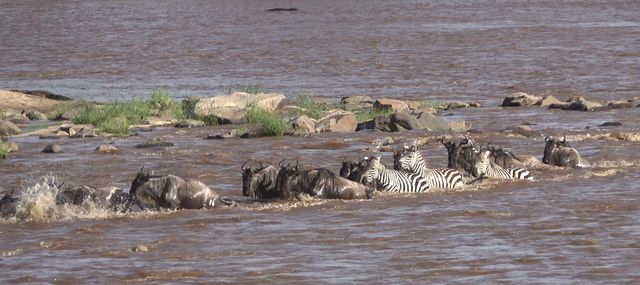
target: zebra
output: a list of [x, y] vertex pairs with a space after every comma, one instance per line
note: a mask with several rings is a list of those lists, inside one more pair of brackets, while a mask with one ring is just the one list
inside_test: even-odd
[[398, 159], [400, 170], [406, 170], [413, 173], [419, 174], [429, 180], [431, 186], [435, 188], [446, 189], [452, 189], [464, 187], [463, 175], [457, 170], [449, 168], [441, 168], [435, 169], [427, 167], [426, 162], [421, 153], [414, 147], [405, 146], [404, 150]]
[[490, 149], [485, 149], [479, 151], [472, 169], [474, 176], [479, 177], [495, 178], [499, 179], [522, 180], [528, 180], [533, 181], [534, 179], [528, 170], [521, 168], [503, 168], [495, 163], [490, 159], [491, 151]]
[[399, 171], [387, 169], [380, 161], [380, 155], [369, 159], [367, 170], [363, 173], [363, 178], [366, 183], [375, 182], [385, 191], [403, 193], [411, 193], [426, 192], [430, 191], [430, 185], [429, 180], [416, 173], [407, 173]]

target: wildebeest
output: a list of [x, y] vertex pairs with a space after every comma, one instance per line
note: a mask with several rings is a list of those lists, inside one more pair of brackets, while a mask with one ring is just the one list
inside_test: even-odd
[[132, 208], [135, 204], [135, 198], [130, 194], [121, 189], [113, 187], [106, 198], [108, 203], [108, 207], [112, 210], [118, 212], [126, 212], [133, 209]]
[[562, 141], [556, 139], [551, 136], [545, 138], [545, 143], [546, 143], [543, 156], [542, 161], [546, 164], [563, 167], [567, 166], [576, 167], [585, 167], [586, 163], [581, 157], [576, 148], [570, 147], [566, 141], [566, 137], [563, 137]]
[[472, 173], [474, 177], [481, 178], [494, 178], [499, 179], [522, 180], [534, 180], [533, 176], [531, 175], [529, 171], [523, 168], [503, 168], [494, 162], [491, 158], [491, 151], [488, 149], [484, 149], [480, 148], [480, 150], [476, 151], [478, 154], [475, 159], [472, 169]]
[[281, 168], [278, 174], [276, 186], [279, 192], [281, 197], [286, 199], [297, 198], [300, 194], [305, 193], [314, 197], [330, 199], [365, 199], [370, 198], [375, 189], [339, 176], [325, 168], [320, 168], [304, 170], [298, 170], [298, 164], [291, 166], [290, 164], [284, 165], [281, 160], [280, 165]]
[[443, 137], [440, 142], [446, 147], [448, 154], [448, 163], [447, 168], [451, 168], [460, 171], [464, 171], [468, 173], [473, 175], [472, 169], [475, 158], [477, 154], [474, 150], [474, 145], [473, 141], [469, 139], [465, 136], [463, 140], [459, 143], [454, 142], [450, 141], [445, 142]]
[[0, 200], [0, 217], [6, 218], [9, 217], [15, 216], [16, 212], [16, 205], [19, 199], [13, 195], [13, 192], [9, 193], [6, 193]]
[[355, 182], [362, 183], [362, 176], [367, 166], [367, 157], [363, 157], [357, 163], [353, 161], [349, 160], [342, 160], [342, 166], [339, 172], [340, 176], [348, 179]]
[[514, 155], [511, 151], [505, 150], [501, 146], [498, 148], [489, 145], [492, 144], [488, 142], [487, 147], [490, 151], [490, 159], [495, 163], [503, 168], [512, 168], [518, 166], [522, 166], [523, 163]]
[[150, 171], [141, 168], [134, 179], [129, 192], [135, 198], [138, 205], [144, 210], [149, 209], [153, 210], [166, 209], [192, 209], [211, 208], [219, 206], [222, 204], [220, 195], [203, 183], [197, 180], [185, 180], [174, 175], [157, 175]]
[[244, 167], [249, 162], [247, 161], [241, 166], [243, 182], [243, 195], [249, 197], [256, 199], [270, 199], [279, 197], [279, 193], [276, 188], [276, 182], [279, 169], [271, 165], [264, 167], [261, 162], [259, 167]]
[[55, 197], [56, 204], [60, 205], [64, 204], [79, 205], [83, 204], [85, 202], [89, 201], [98, 202], [98, 191], [93, 187], [86, 185], [77, 185], [65, 183], [57, 186], [58, 190]]

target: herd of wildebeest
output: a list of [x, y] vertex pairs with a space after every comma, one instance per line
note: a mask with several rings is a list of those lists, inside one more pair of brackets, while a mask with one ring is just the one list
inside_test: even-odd
[[[326, 168], [301, 168], [297, 162], [283, 160], [276, 166], [249, 160], [242, 164], [242, 194], [254, 201], [271, 201], [281, 199], [297, 199], [304, 195], [326, 199], [369, 199], [378, 191], [406, 193], [428, 192], [434, 190], [464, 190], [465, 186], [484, 179], [533, 180], [533, 176], [513, 153], [500, 147], [479, 145], [466, 136], [458, 141], [441, 141], [448, 151], [448, 168], [429, 168], [415, 141], [405, 145], [399, 150], [394, 151], [394, 169], [388, 169], [381, 161], [381, 156], [361, 157], [358, 161], [344, 160], [338, 175]], [[80, 205], [89, 201], [117, 212], [170, 209], [198, 209], [232, 205], [238, 202], [222, 196], [198, 180], [187, 180], [171, 174], [161, 175], [143, 167], [137, 173], [128, 192], [112, 187], [107, 191], [84, 185], [62, 184], [48, 185], [55, 190], [55, 203], [59, 205], [67, 204]], [[565, 138], [546, 137], [542, 163], [563, 167], [583, 167], [586, 163], [575, 148], [569, 146]], [[23, 202], [20, 194], [8, 193], [0, 201], [0, 213], [4, 218], [16, 215], [16, 207]]]

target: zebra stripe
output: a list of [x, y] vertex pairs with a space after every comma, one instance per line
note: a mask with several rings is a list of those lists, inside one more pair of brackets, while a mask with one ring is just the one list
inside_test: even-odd
[[521, 180], [533, 180], [534, 178], [528, 170], [521, 168], [511, 168], [507, 169], [503, 168], [496, 164], [491, 162], [489, 157], [490, 155], [490, 150], [483, 150], [480, 154], [477, 162], [475, 166], [478, 177], [486, 176], [487, 177], [500, 179]]
[[380, 157], [373, 157], [367, 170], [364, 175], [366, 181], [371, 181], [375, 180], [385, 191], [403, 193], [411, 193], [428, 192], [430, 189], [430, 184], [427, 179], [418, 174], [412, 173], [407, 173], [399, 171], [386, 169], [386, 168], [380, 161]]
[[458, 170], [447, 168], [441, 168], [435, 169], [427, 167], [426, 162], [421, 154], [415, 150], [405, 150], [399, 158], [399, 163], [401, 168], [420, 175], [428, 179], [432, 187], [436, 188], [449, 189], [464, 187], [463, 175]]

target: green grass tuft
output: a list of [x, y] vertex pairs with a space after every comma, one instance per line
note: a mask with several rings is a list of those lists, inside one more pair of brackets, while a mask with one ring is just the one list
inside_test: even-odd
[[304, 114], [311, 118], [315, 119], [319, 119], [324, 111], [326, 111], [326, 106], [321, 104], [314, 98], [308, 95], [300, 95], [296, 97], [294, 102], [296, 106], [305, 109]]
[[247, 121], [251, 124], [255, 124], [258, 128], [258, 134], [262, 136], [283, 136], [286, 130], [287, 126], [286, 120], [277, 114], [272, 112], [269, 112], [261, 108], [253, 106], [255, 107], [250, 107], [246, 115]]
[[6, 145], [8, 144], [1, 140], [0, 141], [0, 159], [6, 159], [8, 153]]
[[187, 106], [173, 100], [172, 96], [167, 89], [159, 89], [152, 94], [151, 99], [146, 101], [135, 99], [120, 102], [105, 104], [97, 104], [84, 101], [62, 102], [57, 107], [49, 116], [50, 119], [60, 119], [64, 113], [72, 114], [72, 121], [76, 124], [91, 124], [103, 132], [110, 133], [116, 136], [125, 136], [129, 135], [129, 129], [131, 125], [140, 124], [149, 117], [154, 116], [158, 116], [164, 113], [169, 113], [174, 118], [179, 120], [189, 118], [186, 110]]
[[242, 92], [251, 94], [255, 94], [264, 93], [264, 88], [260, 85], [251, 85], [233, 84], [235, 85], [226, 86], [224, 89], [224, 94], [231, 94], [235, 92]]
[[390, 114], [394, 112], [390, 109], [390, 108], [388, 109], [372, 109], [368, 112], [363, 112], [356, 114], [356, 118], [359, 123], [369, 121], [379, 116], [385, 116]]

